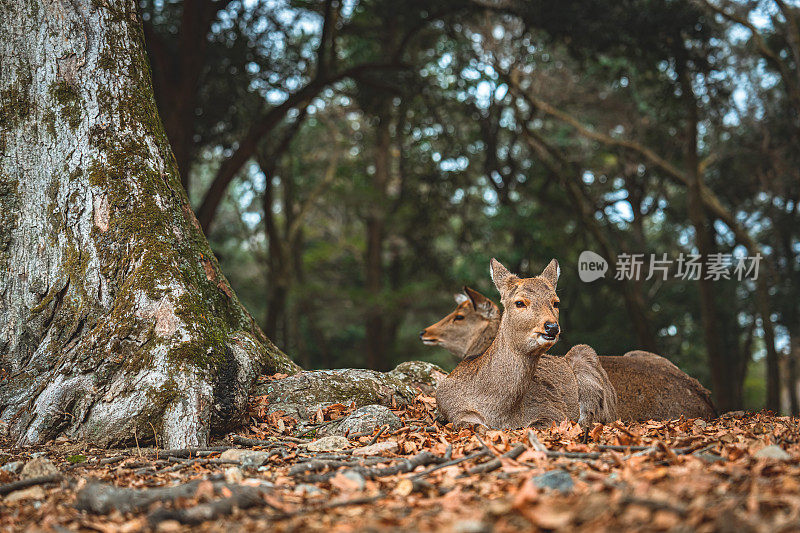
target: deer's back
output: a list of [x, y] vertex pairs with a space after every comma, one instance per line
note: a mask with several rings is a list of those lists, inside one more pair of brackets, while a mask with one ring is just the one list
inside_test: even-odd
[[649, 352], [633, 351], [621, 356], [600, 356], [600, 361], [617, 393], [618, 401], [618, 413], [621, 419], [626, 421], [661, 420], [678, 418], [682, 415], [686, 418], [698, 418], [711, 419], [717, 416], [710, 394], [697, 380], [687, 375], [667, 359]]

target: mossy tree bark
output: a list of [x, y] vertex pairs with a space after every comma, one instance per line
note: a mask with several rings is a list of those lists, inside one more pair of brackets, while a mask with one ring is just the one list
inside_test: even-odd
[[134, 0], [73, 0], [66, 2], [0, 2], [0, 339], [0, 415], [20, 443], [40, 442], [61, 433], [103, 444], [158, 439], [161, 446], [203, 445], [211, 432], [238, 425], [256, 376], [263, 371], [295, 372], [298, 368], [266, 338], [229, 288], [190, 208], [155, 106], [139, 17]]

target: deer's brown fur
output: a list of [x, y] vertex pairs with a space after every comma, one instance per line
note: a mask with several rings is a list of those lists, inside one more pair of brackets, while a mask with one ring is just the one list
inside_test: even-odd
[[[649, 352], [631, 351], [622, 356], [600, 356], [599, 360], [617, 394], [617, 412], [622, 420], [633, 421], [673, 419], [678, 417], [711, 419], [717, 416], [710, 392], [695, 379], [687, 375], [665, 358]], [[481, 353], [487, 349], [496, 334], [500, 324], [500, 309], [490, 300], [470, 288], [471, 293], [479, 295], [484, 309], [488, 307], [487, 300], [494, 308], [497, 314], [489, 314], [495, 318], [477, 323], [472, 321], [470, 315], [476, 313], [467, 301], [459, 311], [464, 317], [462, 327], [457, 330], [444, 319], [436, 324], [436, 336], [441, 340], [438, 344], [458, 356], [475, 353]], [[464, 326], [484, 329], [466, 333]], [[465, 338], [459, 339], [454, 338], [463, 333]]]
[[[477, 423], [496, 428], [508, 428], [546, 425], [566, 419], [578, 420], [581, 414], [580, 401], [582, 393], [587, 404], [595, 405], [605, 400], [590, 398], [592, 391], [579, 391], [580, 384], [592, 382], [590, 376], [576, 377], [566, 358], [553, 357], [544, 353], [555, 343], [557, 337], [546, 334], [546, 324], [558, 323], [558, 300], [555, 291], [559, 267], [554, 259], [538, 277], [519, 279], [493, 258], [491, 265], [493, 281], [500, 292], [505, 311], [499, 319], [499, 327], [493, 342], [479, 355], [466, 357], [437, 388], [436, 396], [440, 414], [456, 424]], [[613, 404], [606, 410], [586, 408], [585, 422], [589, 422], [592, 415], [608, 417], [595, 421], [606, 422], [616, 419], [616, 412], [608, 416]], [[574, 361], [580, 361], [580, 372], [592, 365], [590, 359], [577, 353]], [[598, 364], [592, 375], [606, 376]], [[602, 394], [615, 394], [609, 384], [609, 390]]]

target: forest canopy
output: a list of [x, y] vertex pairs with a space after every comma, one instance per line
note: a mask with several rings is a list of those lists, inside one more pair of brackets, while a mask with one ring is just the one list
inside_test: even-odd
[[[366, 367], [385, 370], [413, 358], [454, 366], [445, 350], [423, 346], [417, 332], [453, 309], [452, 295], [466, 284], [497, 300], [487, 272], [488, 260], [495, 256], [520, 275], [536, 274], [554, 257], [561, 263], [562, 339], [552, 351], [563, 354], [573, 344], [586, 343], [609, 355], [642, 348], [664, 355], [710, 388], [721, 410], [749, 407], [797, 412], [796, 367], [800, 329], [800, 255], [798, 197], [800, 190], [800, 6], [780, 0], [736, 2], [726, 0], [525, 2], [481, 0], [454, 2], [205, 0], [186, 2], [142, 1], [145, 38], [159, 110], [190, 200], [230, 283], [271, 340], [304, 368]], [[677, 276], [677, 260], [693, 253], [729, 262], [731, 279], [694, 279]], [[580, 281], [577, 258], [588, 249], [610, 262], [604, 279]], [[645, 260], [639, 279], [615, 279], [620, 260], [640, 253]], [[733, 270], [740, 258], [761, 257], [758, 274], [738, 280]], [[652, 257], [671, 261], [667, 276], [646, 276]]]

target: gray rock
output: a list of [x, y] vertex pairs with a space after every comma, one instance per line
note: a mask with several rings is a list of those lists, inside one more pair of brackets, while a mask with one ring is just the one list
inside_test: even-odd
[[328, 435], [343, 435], [375, 431], [373, 429], [388, 425], [390, 431], [398, 429], [402, 427], [402, 423], [398, 416], [393, 413], [389, 408], [381, 405], [368, 405], [359, 408], [339, 422], [330, 425], [321, 429], [321, 432]]
[[13, 474], [18, 474], [21, 470], [25, 463], [22, 461], [14, 461], [6, 464], [1, 467], [0, 466], [0, 470], [4, 470]]
[[341, 436], [326, 436], [315, 441], [301, 446], [305, 446], [307, 450], [312, 451], [324, 452], [325, 451], [337, 451], [342, 450], [350, 446], [349, 440]]
[[540, 488], [547, 488], [560, 491], [560, 492], [565, 493], [571, 492], [574, 486], [574, 483], [570, 474], [563, 470], [552, 470], [533, 478], [532, 480], [534, 484]]
[[25, 464], [21, 470], [20, 475], [21, 479], [28, 479], [59, 474], [59, 471], [53, 463], [46, 457], [39, 456], [32, 459]]
[[780, 447], [776, 445], [768, 445], [760, 450], [754, 454], [754, 457], [760, 459], [773, 459], [777, 460], [786, 461], [791, 459], [791, 455], [789, 454]]
[[378, 442], [374, 444], [354, 449], [352, 453], [353, 456], [373, 456], [388, 453], [393, 453], [399, 451], [399, 446], [397, 442], [391, 441], [385, 441], [383, 442]]
[[440, 380], [448, 375], [441, 367], [431, 363], [420, 361], [408, 361], [398, 365], [397, 367], [388, 373], [413, 387], [417, 387], [423, 392], [427, 394], [433, 394]]
[[301, 372], [283, 379], [261, 383], [256, 388], [253, 394], [259, 396], [267, 396], [270, 413], [281, 411], [302, 420], [307, 419], [316, 412], [319, 407], [335, 403], [349, 404], [354, 401], [356, 407], [374, 404], [391, 406], [393, 397], [397, 405], [404, 406], [413, 400], [417, 393], [416, 389], [393, 374], [363, 369], [339, 369]]
[[220, 455], [220, 460], [236, 462], [247, 468], [255, 468], [259, 467], [267, 462], [269, 457], [269, 453], [264, 451], [260, 451], [237, 449], [228, 449]]

